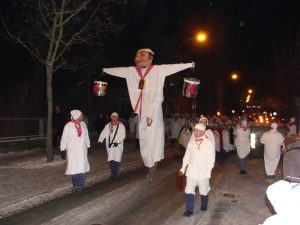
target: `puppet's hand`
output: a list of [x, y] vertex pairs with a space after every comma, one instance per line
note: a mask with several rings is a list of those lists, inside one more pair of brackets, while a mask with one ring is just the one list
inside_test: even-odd
[[192, 68], [194, 71], [195, 66], [195, 62], [192, 62], [191, 70]]
[[147, 126], [150, 127], [152, 123], [152, 119], [148, 117], [147, 118]]

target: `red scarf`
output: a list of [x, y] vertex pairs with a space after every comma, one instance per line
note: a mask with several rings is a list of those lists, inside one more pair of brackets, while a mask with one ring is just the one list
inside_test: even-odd
[[203, 138], [199, 138], [197, 139], [195, 140], [197, 141], [203, 141]]
[[[142, 110], [142, 97], [143, 89], [140, 89], [140, 94], [134, 110], [134, 112], [136, 112], [138, 108], [139, 104], [140, 105], [139, 110], [139, 115], [141, 118]], [[143, 76], [141, 68], [136, 66], [135, 68], [137, 72], [141, 79], [144, 79], [148, 74], [151, 70], [153, 66], [154, 65], [150, 65], [146, 70], [145, 74]]]
[[77, 131], [78, 137], [81, 137], [82, 131], [82, 127], [81, 129], [80, 123], [77, 123], [79, 122], [73, 119], [71, 119], [71, 123], [72, 121], [75, 125]]
[[118, 126], [120, 122], [118, 121], [111, 121], [109, 128], [110, 128], [110, 133], [113, 133], [113, 126]]

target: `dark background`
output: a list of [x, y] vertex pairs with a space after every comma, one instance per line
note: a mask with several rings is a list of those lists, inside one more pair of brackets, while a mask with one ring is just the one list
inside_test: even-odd
[[[299, 14], [296, 5], [296, 1], [270, 0], [230, 0], [226, 1], [172, 0], [130, 0], [118, 1], [117, 5], [112, 2], [110, 12], [115, 20], [125, 26], [119, 33], [108, 33], [94, 45], [88, 46], [79, 46], [69, 51], [75, 54], [82, 53], [82, 57], [94, 57], [88, 70], [81, 68], [61, 69], [54, 74], [53, 81], [54, 103], [60, 105], [65, 113], [73, 108], [79, 108], [89, 115], [94, 115], [100, 111], [108, 113], [116, 110], [124, 117], [130, 113], [131, 109], [125, 80], [101, 75], [102, 67], [126, 66], [133, 65], [135, 52], [140, 48], [150, 48], [155, 52], [154, 64], [163, 64], [196, 61], [196, 71], [187, 70], [166, 79], [164, 108], [175, 99], [180, 93], [183, 77], [189, 76], [196, 77], [201, 80], [200, 90], [196, 100], [198, 105], [197, 112], [212, 114], [219, 110], [226, 114], [233, 109], [242, 109], [247, 88], [253, 88], [254, 92], [252, 104], [259, 105], [264, 109], [275, 110], [286, 116], [294, 115], [295, 109], [294, 99], [299, 96], [300, 46]], [[0, 57], [0, 71], [1, 75], [0, 90], [0, 117], [45, 117], [47, 112], [46, 93], [46, 78], [44, 68], [20, 45], [9, 39], [1, 28]], [[0, 5], [3, 16], [18, 21], [21, 13], [16, 5], [16, 1], [1, 1]], [[93, 80], [106, 79], [109, 84], [107, 96], [103, 97], [93, 96], [92, 91]], [[187, 42], [178, 49], [182, 42], [193, 37], [198, 30], [206, 30], [209, 34], [207, 43], [200, 45], [193, 41]], [[231, 72], [237, 72], [240, 80], [233, 82], [230, 78]]]

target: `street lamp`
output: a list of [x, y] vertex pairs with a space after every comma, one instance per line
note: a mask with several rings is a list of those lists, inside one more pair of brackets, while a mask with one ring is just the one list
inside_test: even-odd
[[196, 39], [197, 41], [201, 43], [206, 42], [207, 38], [207, 33], [202, 31], [198, 33], [197, 32]]
[[231, 79], [235, 81], [235, 79], [236, 81], [239, 77], [237, 73], [233, 73], [232, 75], [231, 73]]
[[179, 52], [180, 48], [188, 42], [195, 40], [196, 41], [200, 43], [201, 44], [206, 42], [207, 40], [207, 36], [208, 36], [206, 32], [202, 31], [200, 32], [198, 32], [195, 37], [191, 38], [189, 38], [181, 42], [178, 46], [176, 52], [176, 58], [178, 62], [179, 60]]
[[252, 89], [248, 89], [248, 94], [252, 94], [253, 92], [253, 90]]

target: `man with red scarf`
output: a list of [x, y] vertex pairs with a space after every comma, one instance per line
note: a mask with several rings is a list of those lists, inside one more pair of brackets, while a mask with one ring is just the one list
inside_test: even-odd
[[79, 110], [71, 110], [71, 121], [66, 124], [64, 128], [62, 136], [60, 146], [62, 160], [67, 158], [67, 164], [66, 175], [71, 175], [72, 177], [73, 191], [81, 191], [85, 186], [85, 179], [84, 174], [90, 170], [87, 154], [88, 154], [88, 148], [90, 148], [90, 141], [87, 127], [83, 120], [83, 113]]
[[102, 131], [99, 137], [98, 142], [102, 143], [105, 138], [106, 142], [106, 146], [108, 157], [108, 159], [111, 171], [111, 180], [114, 181], [116, 180], [118, 176], [119, 164], [121, 161], [122, 156], [123, 152], [123, 143], [126, 136], [126, 130], [124, 125], [119, 121], [119, 117], [117, 113], [113, 112], [111, 115], [111, 122], [106, 125]]
[[164, 158], [164, 145], [165, 141], [163, 115], [162, 111], [163, 93], [164, 82], [166, 77], [183, 70], [194, 67], [194, 63], [163, 65], [152, 65], [154, 53], [151, 49], [146, 48], [138, 50], [135, 57], [135, 67], [104, 68], [103, 71], [108, 74], [126, 79], [130, 99], [133, 110], [139, 115], [139, 121], [140, 149], [142, 158], [145, 166], [149, 168], [149, 173], [147, 177], [152, 180], [152, 176], [158, 162]]

